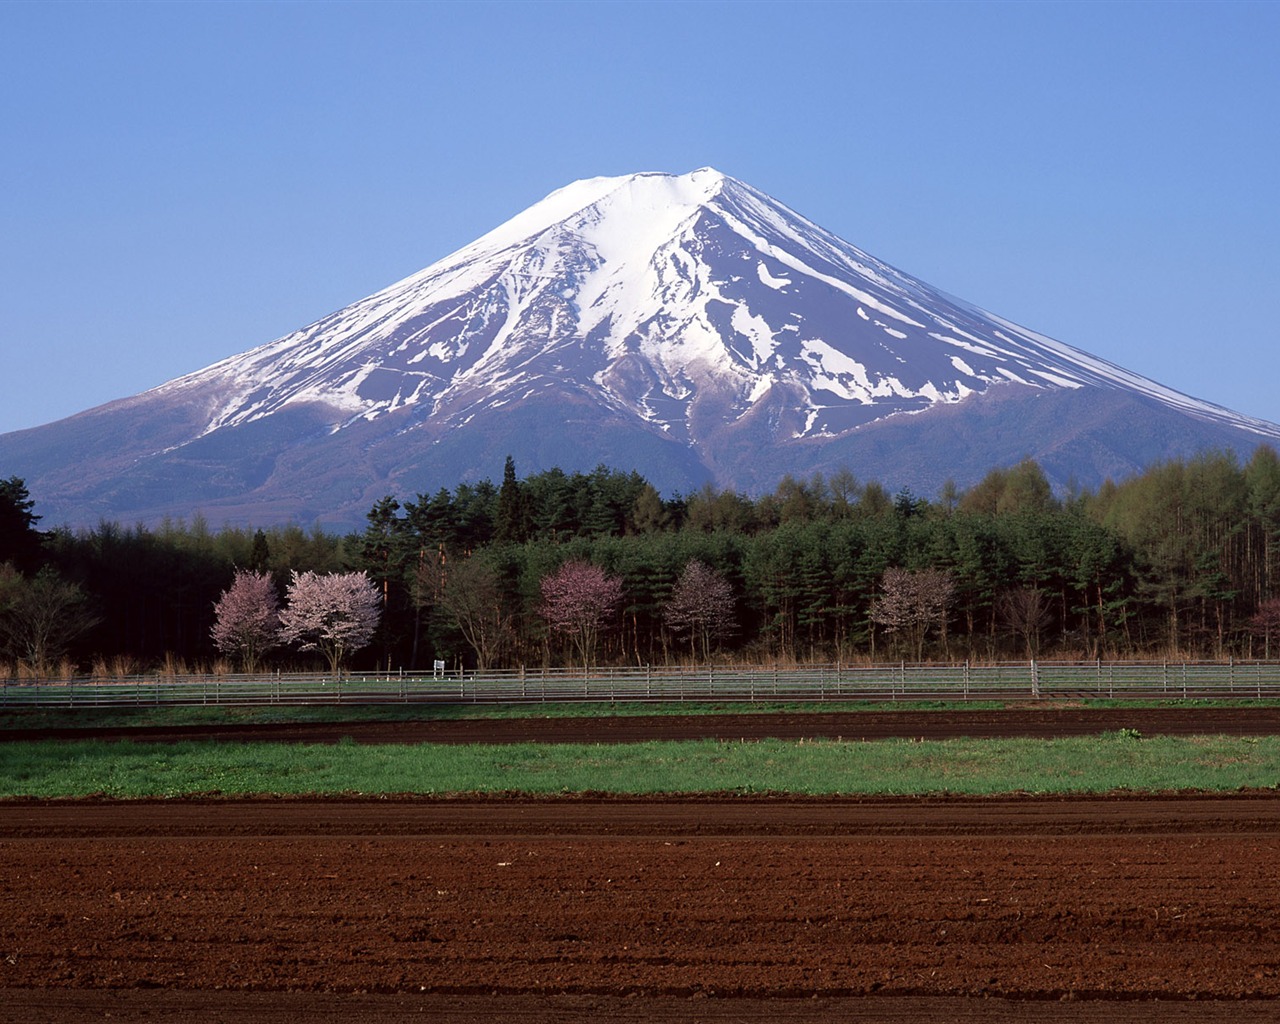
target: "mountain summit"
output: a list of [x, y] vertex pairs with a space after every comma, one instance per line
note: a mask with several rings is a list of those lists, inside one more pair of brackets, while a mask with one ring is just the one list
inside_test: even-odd
[[956, 299], [888, 266], [736, 179], [706, 167], [681, 176], [653, 173], [588, 179], [569, 184], [433, 266], [298, 331], [143, 393], [53, 424], [0, 437], [0, 467], [25, 476], [48, 521], [147, 520], [202, 511], [212, 521], [357, 520], [382, 493], [412, 495], [499, 472], [508, 452], [522, 470], [590, 468], [600, 463], [639, 471], [664, 490], [689, 490], [706, 481], [747, 491], [770, 489], [781, 474], [849, 468], [860, 477], [929, 494], [948, 477], [965, 486], [990, 469], [1029, 456], [1039, 460], [1051, 479], [1089, 484], [1208, 447], [1245, 450], [1280, 437], [1280, 427], [1187, 396]]

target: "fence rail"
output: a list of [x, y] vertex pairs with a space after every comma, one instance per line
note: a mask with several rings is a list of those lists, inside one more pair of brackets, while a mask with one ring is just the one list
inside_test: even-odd
[[0, 689], [0, 709], [217, 705], [226, 706], [343, 704], [475, 704], [563, 702], [756, 702], [1053, 700], [1091, 698], [1179, 700], [1203, 699], [1232, 700], [1280, 699], [1280, 662], [1077, 662], [1035, 661], [997, 664], [934, 664], [818, 665], [786, 668], [662, 667], [474, 672], [349, 674], [339, 678], [313, 674], [153, 676], [4, 681]]

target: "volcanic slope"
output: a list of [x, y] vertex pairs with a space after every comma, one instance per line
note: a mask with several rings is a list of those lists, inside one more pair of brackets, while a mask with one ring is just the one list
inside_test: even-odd
[[523, 471], [589, 469], [600, 463], [639, 471], [663, 491], [691, 491], [706, 482], [751, 492], [771, 489], [781, 474], [850, 469], [860, 478], [932, 494], [947, 478], [968, 485], [993, 467], [1035, 457], [1053, 482], [1092, 485], [1157, 461], [1213, 448], [1246, 452], [1280, 436], [1280, 427], [1196, 399], [953, 298], [863, 252], [745, 183], [705, 167], [685, 175], [645, 174], [585, 179], [564, 187], [445, 259], [294, 333], [148, 391], [45, 426], [0, 437], [0, 465], [24, 478], [49, 521], [86, 525], [106, 519], [151, 521], [199, 510], [216, 522], [326, 521], [351, 526], [386, 492], [407, 497], [498, 473], [508, 453]]

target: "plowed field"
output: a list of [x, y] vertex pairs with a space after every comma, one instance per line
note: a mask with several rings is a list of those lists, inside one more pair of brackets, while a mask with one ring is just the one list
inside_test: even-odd
[[1280, 707], [1176, 707], [1112, 708], [1031, 705], [1005, 710], [907, 711], [884, 710], [853, 713], [730, 714], [498, 718], [409, 721], [354, 721], [339, 723], [280, 723], [150, 727], [13, 730], [0, 731], [0, 742], [16, 739], [131, 738], [149, 743], [194, 739], [245, 742], [335, 743], [343, 739], [369, 744], [402, 743], [626, 743], [650, 740], [829, 739], [1055, 737], [1089, 735], [1131, 727], [1145, 734], [1191, 735], [1196, 734], [1280, 734]]
[[742, 1021], [1263, 1021], [1280, 1017], [1280, 799], [1270, 793], [1208, 798], [793, 800], [786, 799], [300, 800], [0, 803], [0, 1021], [203, 1019], [242, 1022], [305, 1020]]

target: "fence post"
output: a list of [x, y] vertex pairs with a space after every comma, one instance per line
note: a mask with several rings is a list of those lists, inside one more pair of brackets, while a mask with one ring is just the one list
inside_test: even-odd
[[963, 671], [963, 682], [964, 700], [969, 701], [970, 685], [970, 660], [966, 658]]
[[1033, 698], [1038, 699], [1040, 696], [1040, 692], [1037, 663], [1033, 657], [1030, 662], [1031, 684]]

